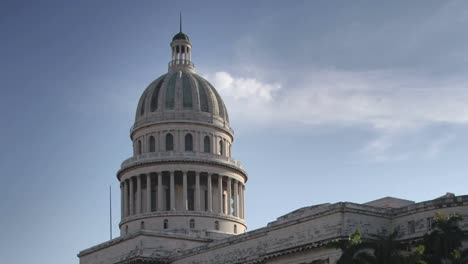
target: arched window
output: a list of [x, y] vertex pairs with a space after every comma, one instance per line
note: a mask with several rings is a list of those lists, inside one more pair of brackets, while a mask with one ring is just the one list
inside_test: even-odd
[[205, 136], [204, 139], [204, 152], [206, 153], [210, 153], [211, 151], [210, 137], [209, 136]]
[[222, 140], [220, 140], [219, 143], [219, 155], [223, 155], [224, 153], [224, 145]]
[[215, 230], [219, 230], [219, 222], [217, 221], [215, 221]]
[[190, 219], [189, 224], [190, 229], [194, 229], [195, 227], [195, 220], [194, 219]]
[[125, 233], [127, 236], [128, 232], [128, 225], [126, 225], [125, 228]]
[[163, 229], [168, 229], [168, 220], [166, 219], [164, 219], [163, 224]]
[[150, 136], [149, 141], [149, 146], [150, 152], [155, 152], [156, 146], [155, 138], [152, 136]]
[[169, 133], [166, 136], [166, 151], [173, 151], [174, 149], [174, 142], [173, 135]]
[[193, 151], [193, 139], [192, 134], [189, 133], [185, 135], [185, 151]]
[[137, 146], [138, 150], [138, 155], [141, 155], [142, 153], [142, 145], [141, 140], [138, 140]]
[[141, 221], [140, 225], [140, 229], [143, 229], [141, 230], [145, 229], [145, 225], [144, 221]]
[[234, 233], [237, 234], [237, 225], [234, 225]]

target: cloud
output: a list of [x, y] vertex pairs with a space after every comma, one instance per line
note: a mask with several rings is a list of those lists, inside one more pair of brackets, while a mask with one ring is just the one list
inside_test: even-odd
[[376, 132], [377, 137], [371, 140], [358, 151], [373, 157], [378, 161], [402, 160], [416, 155], [429, 158], [436, 156], [446, 144], [452, 141], [453, 135], [442, 134], [421, 143], [424, 147], [421, 153], [399, 149], [398, 143], [413, 134], [418, 133], [425, 128], [442, 124], [467, 125], [468, 119], [468, 80], [454, 77], [443, 80], [435, 80], [429, 77], [419, 77], [412, 74], [380, 71], [358, 72], [349, 72], [332, 70], [326, 71], [312, 71], [293, 82], [280, 83], [263, 81], [255, 78], [239, 77], [223, 71], [207, 76], [219, 91], [226, 103], [233, 121], [240, 127], [275, 127], [288, 126], [292, 123], [305, 127], [312, 127], [324, 125], [354, 125], [367, 127]]
[[453, 79], [435, 82], [429, 79], [410, 77], [408, 75], [382, 72], [357, 72], [319, 71], [307, 73], [305, 78], [298, 83], [292, 85], [287, 83], [283, 84], [265, 82], [254, 78], [236, 77], [226, 72], [217, 72], [209, 76], [225, 100], [231, 112], [232, 118], [238, 118], [248, 125], [267, 124], [276, 126], [281, 125], [283, 121], [314, 125], [334, 123], [347, 124], [361, 124], [368, 125], [378, 130], [397, 130], [417, 128], [434, 123], [447, 123], [468, 124], [468, 86], [468, 81]]

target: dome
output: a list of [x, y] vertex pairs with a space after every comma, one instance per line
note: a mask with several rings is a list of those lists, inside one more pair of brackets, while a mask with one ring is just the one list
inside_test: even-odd
[[155, 123], [177, 121], [186, 121], [188, 120], [196, 122], [207, 123], [230, 130], [228, 114], [224, 103], [215, 88], [207, 80], [196, 74], [190, 71], [176, 70], [163, 75], [151, 83], [143, 93], [139, 101], [137, 108], [134, 128], [150, 123]]
[[184, 33], [180, 32], [178, 33], [173, 37], [172, 41], [179, 40], [184, 40], [189, 41], [189, 37]]

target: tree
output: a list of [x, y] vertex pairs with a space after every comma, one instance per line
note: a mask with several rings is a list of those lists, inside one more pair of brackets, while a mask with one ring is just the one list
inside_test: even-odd
[[426, 248], [425, 259], [429, 264], [452, 263], [468, 263], [466, 256], [468, 253], [461, 251], [462, 241], [464, 235], [458, 224], [463, 219], [458, 215], [447, 217], [441, 214], [437, 214], [433, 224], [432, 231], [424, 236], [424, 244]]
[[398, 230], [396, 230], [387, 236], [378, 236], [377, 238], [370, 241], [363, 242], [361, 239], [361, 234], [358, 229], [349, 239], [336, 242], [329, 245], [342, 249], [342, 255], [337, 263], [340, 264], [427, 264], [422, 259], [422, 255], [424, 251], [424, 246], [420, 246], [412, 253], [406, 256], [402, 255], [401, 253], [405, 246], [398, 240], [399, 234]]

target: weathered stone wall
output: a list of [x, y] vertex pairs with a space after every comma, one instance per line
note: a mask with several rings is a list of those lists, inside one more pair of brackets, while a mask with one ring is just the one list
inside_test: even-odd
[[155, 259], [164, 258], [175, 252], [176, 249], [181, 249], [197, 247], [208, 242], [203, 240], [190, 239], [173, 236], [160, 236], [148, 233], [141, 232], [130, 236], [118, 238], [82, 251], [79, 255], [80, 260], [80, 264], [113, 264], [135, 256], [141, 256], [150, 257]]

